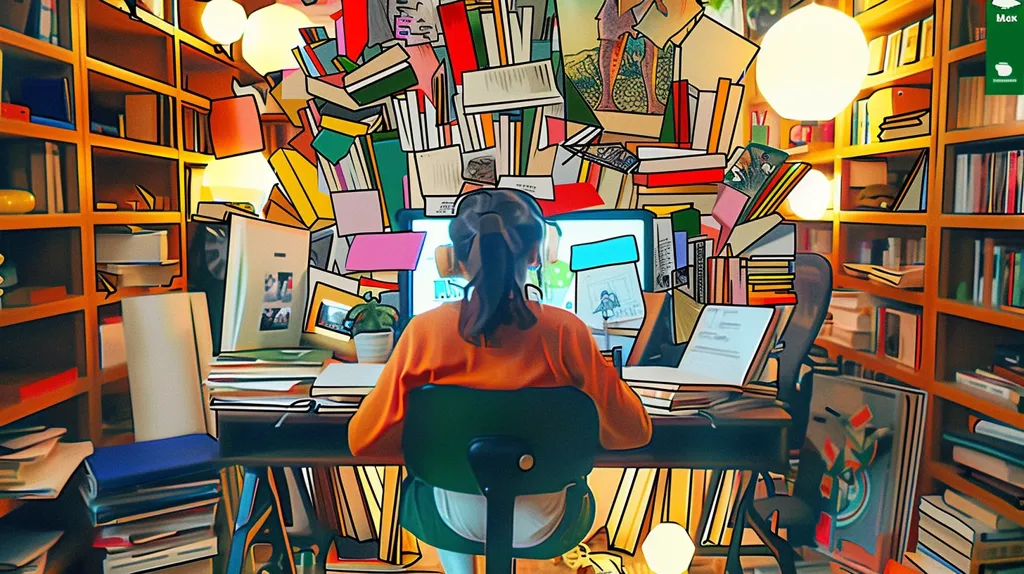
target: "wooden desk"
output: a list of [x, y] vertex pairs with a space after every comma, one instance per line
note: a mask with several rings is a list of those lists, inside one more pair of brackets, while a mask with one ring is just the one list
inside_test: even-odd
[[[347, 441], [347, 424], [351, 415], [289, 414], [282, 419], [281, 413], [222, 411], [217, 413], [220, 450], [224, 465], [242, 465], [246, 469], [228, 570], [228, 574], [240, 574], [246, 549], [259, 531], [264, 532], [278, 503], [272, 474], [266, 471], [268, 466], [358, 466], [401, 465], [403, 460], [356, 457], [350, 453]], [[782, 408], [772, 407], [710, 419], [704, 416], [682, 417], [655, 417], [652, 441], [647, 447], [625, 451], [601, 451], [596, 458], [595, 466], [619, 468], [685, 468], [786, 473], [789, 469], [787, 437], [791, 419]], [[751, 480], [739, 503], [736, 533], [742, 533], [746, 508], [752, 503], [756, 480]], [[736, 534], [730, 547], [727, 572], [741, 574], [739, 556], [741, 535]], [[750, 523], [777, 557], [775, 545], [765, 538], [766, 525]], [[290, 553], [284, 552], [279, 567], [286, 572], [295, 572]], [[277, 539], [268, 541], [278, 547], [291, 547], [282, 525]]]

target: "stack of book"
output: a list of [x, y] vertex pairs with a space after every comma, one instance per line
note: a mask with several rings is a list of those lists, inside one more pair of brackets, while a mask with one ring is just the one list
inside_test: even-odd
[[168, 231], [144, 229], [136, 226], [112, 226], [99, 229], [96, 234], [95, 247], [97, 270], [101, 276], [113, 276], [117, 287], [136, 287], [167, 286], [180, 272], [180, 264], [178, 260], [168, 258]]
[[864, 279], [890, 287], [902, 289], [922, 289], [924, 282], [924, 265], [906, 265], [891, 267], [883, 265], [852, 263], [843, 263], [843, 269], [847, 274], [856, 278]]
[[889, 141], [929, 135], [931, 122], [930, 110], [925, 109], [886, 117], [880, 125], [878, 137], [879, 141]]
[[61, 442], [67, 432], [65, 428], [50, 428], [43, 426], [15, 426], [0, 429], [0, 498], [35, 499], [54, 499], [59, 495], [75, 471], [86, 457], [93, 453], [92, 442]]
[[954, 198], [952, 208], [955, 213], [1024, 214], [1024, 150], [1001, 150], [981, 153], [958, 153], [955, 159], [955, 177]]
[[63, 536], [63, 532], [59, 531], [39, 530], [10, 526], [0, 526], [0, 539], [4, 542], [0, 547], [0, 572], [15, 574], [43, 574], [46, 570], [48, 554]]
[[1024, 529], [973, 500], [953, 490], [946, 490], [943, 495], [922, 496], [919, 505], [919, 515], [918, 542], [916, 552], [905, 554], [904, 561], [929, 574], [960, 574], [979, 571], [986, 572], [985, 564], [989, 564], [994, 571], [1000, 571], [999, 562], [1008, 567], [1007, 559], [1024, 557]]
[[310, 388], [323, 372], [332, 355], [331, 351], [319, 349], [262, 349], [249, 351], [235, 351], [222, 353], [213, 359], [210, 373], [204, 384], [209, 394], [211, 410], [281, 410], [309, 411], [316, 402], [310, 399]]
[[207, 435], [201, 434], [101, 448], [85, 462], [87, 482], [80, 488], [94, 528], [93, 547], [104, 552], [103, 571], [132, 573], [165, 569], [188, 563], [188, 574], [212, 573], [212, 557], [217, 554], [218, 542], [214, 529], [217, 504], [220, 499], [220, 478], [215, 460], [218, 454], [217, 442]]
[[972, 416], [968, 432], [947, 431], [942, 435], [945, 442], [952, 446], [952, 459], [964, 470], [971, 481], [1019, 507], [1019, 495], [1024, 487], [1024, 437], [1020, 430], [997, 422], [979, 419]]
[[1024, 393], [1024, 375], [1009, 370], [1004, 367], [996, 366], [992, 370], [976, 369], [972, 371], [960, 371], [955, 374], [955, 383], [968, 391], [984, 396], [988, 399], [1005, 402], [1018, 411], [1024, 412], [1024, 403], [1021, 398]]
[[955, 128], [959, 129], [1002, 124], [1007, 122], [1020, 121], [1024, 120], [1024, 96], [1018, 95], [990, 95], [985, 93], [985, 75], [978, 76], [961, 76], [958, 80], [957, 105], [955, 112]]
[[870, 304], [869, 296], [861, 292], [836, 290], [832, 292], [832, 296], [829, 306], [829, 313], [831, 320], [828, 332], [824, 333], [824, 337], [844, 347], [857, 350], [869, 351], [874, 348], [876, 311]]

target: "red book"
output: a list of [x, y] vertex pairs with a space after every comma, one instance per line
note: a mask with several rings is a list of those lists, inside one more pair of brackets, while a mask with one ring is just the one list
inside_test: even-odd
[[377, 280], [367, 277], [361, 277], [359, 280], [359, 287], [361, 292], [364, 289], [378, 289], [388, 291], [398, 290], [398, 284], [394, 283]]
[[603, 201], [592, 184], [588, 183], [575, 183], [571, 184], [554, 185], [554, 200], [538, 200], [544, 216], [549, 217], [569, 212], [604, 205]]
[[649, 174], [634, 174], [633, 179], [634, 184], [649, 187], [668, 187], [675, 186], [719, 183], [723, 181], [725, 173], [724, 167], [695, 170]]
[[0, 104], [0, 117], [12, 120], [28, 122], [30, 121], [30, 110], [28, 107], [4, 102]]
[[368, 20], [368, 2], [364, 0], [342, 0], [342, 9], [337, 13], [343, 20], [342, 24], [345, 35], [345, 55], [354, 61], [358, 60], [367, 44], [369, 35]]
[[311, 45], [307, 44], [302, 47], [302, 48], [306, 53], [319, 75], [325, 75], [328, 73], [324, 66], [320, 61], [313, 48]]
[[465, 4], [462, 0], [442, 4], [438, 7], [438, 14], [440, 18], [450, 63], [452, 67], [454, 81], [457, 86], [462, 86], [462, 76], [464, 72], [477, 70], [477, 62]]
[[290, 147], [299, 153], [308, 161], [313, 165], [317, 165], [317, 156], [312, 147], [313, 138], [309, 115], [303, 111], [300, 111], [299, 118], [302, 125], [302, 130], [291, 139], [288, 143]]
[[74, 382], [78, 376], [78, 370], [76, 366], [57, 373], [42, 371], [26, 371], [10, 373], [5, 373], [0, 379], [0, 400], [7, 402], [14, 402], [44, 395]]
[[683, 144], [690, 144], [689, 106], [688, 89], [688, 82], [684, 80], [672, 82], [673, 111], [674, 115], [674, 130], [675, 142]]
[[262, 125], [255, 96], [250, 95], [236, 96], [211, 101], [209, 120], [214, 156], [219, 159], [261, 151], [265, 148]]

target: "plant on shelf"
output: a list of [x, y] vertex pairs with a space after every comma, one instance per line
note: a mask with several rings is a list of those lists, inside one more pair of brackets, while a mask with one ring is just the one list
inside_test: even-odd
[[[752, 35], [759, 36], [763, 36], [774, 23], [780, 18], [782, 10], [782, 0], [744, 0], [745, 13], [748, 25], [751, 29]], [[718, 0], [725, 2], [731, 1], [729, 0]]]
[[394, 343], [394, 327], [397, 323], [399, 318], [397, 310], [382, 303], [369, 292], [363, 297], [367, 302], [355, 306], [350, 310], [347, 319], [352, 321], [352, 332], [355, 342], [357, 358], [359, 362], [368, 363], [381, 363], [386, 362], [392, 350]]

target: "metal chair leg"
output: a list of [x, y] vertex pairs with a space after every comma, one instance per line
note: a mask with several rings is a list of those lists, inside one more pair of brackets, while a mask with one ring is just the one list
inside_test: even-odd
[[742, 538], [746, 525], [746, 521], [749, 511], [752, 507], [757, 483], [757, 473], [753, 473], [740, 499], [735, 514], [735, 521], [728, 551], [725, 570], [727, 574], [742, 574], [743, 570], [740, 559]]

